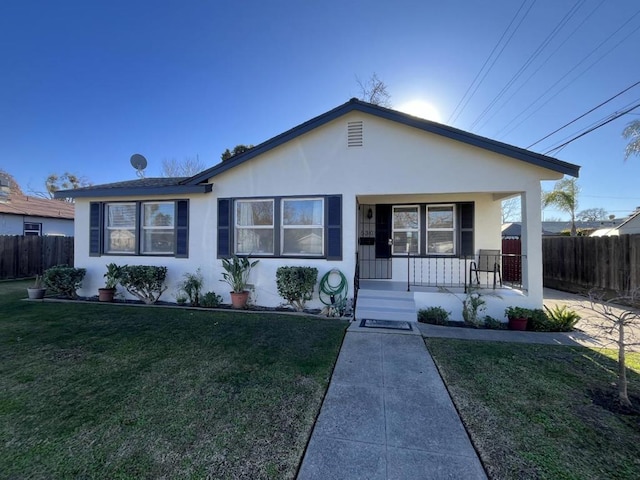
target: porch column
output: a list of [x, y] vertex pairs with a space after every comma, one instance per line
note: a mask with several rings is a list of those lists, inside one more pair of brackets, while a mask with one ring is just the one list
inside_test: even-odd
[[542, 248], [541, 199], [541, 187], [540, 182], [531, 182], [526, 191], [521, 194], [521, 213], [522, 217], [521, 236], [522, 254], [527, 256], [522, 266], [523, 287], [527, 290], [528, 303], [531, 308], [542, 308], [543, 296]]

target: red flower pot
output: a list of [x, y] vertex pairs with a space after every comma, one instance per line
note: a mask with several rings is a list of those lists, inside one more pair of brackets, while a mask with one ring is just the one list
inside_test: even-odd
[[525, 331], [527, 327], [528, 318], [509, 318], [508, 321], [508, 328], [511, 330]]

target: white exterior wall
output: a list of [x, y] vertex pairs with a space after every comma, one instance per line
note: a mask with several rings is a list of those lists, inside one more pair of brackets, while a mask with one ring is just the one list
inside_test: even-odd
[[[539, 239], [527, 244], [529, 262], [539, 262], [529, 272], [539, 276], [540, 288], [529, 278], [529, 302], [541, 306], [540, 181], [560, 179], [561, 174], [435, 135], [358, 112], [352, 112], [212, 178], [214, 193], [194, 195], [190, 199], [189, 242], [189, 258], [142, 256], [114, 256], [88, 257], [88, 207], [90, 199], [79, 199], [76, 203], [76, 266], [88, 268], [81, 295], [94, 295], [102, 284], [106, 263], [166, 265], [168, 270], [170, 290], [162, 298], [170, 301], [184, 272], [194, 272], [199, 266], [205, 278], [205, 290], [214, 290], [229, 302], [228, 287], [218, 281], [222, 274], [221, 261], [216, 258], [217, 198], [288, 196], [342, 195], [342, 260], [262, 258], [249, 279], [255, 287], [254, 303], [274, 307], [282, 302], [276, 291], [275, 270], [282, 265], [315, 266], [319, 271], [319, 277], [335, 267], [348, 278], [351, 296], [358, 236], [357, 203], [449, 202], [475, 201], [475, 248], [501, 248], [500, 199], [521, 191], [528, 200], [526, 210], [530, 224], [527, 233]], [[347, 121], [364, 120], [364, 146], [347, 148]], [[399, 261], [393, 277], [407, 278]], [[317, 292], [309, 306], [318, 308]], [[164, 199], [155, 195], [147, 200]]]
[[33, 216], [20, 215], [0, 214], [0, 235], [24, 235], [24, 222], [33, 223], [42, 223], [42, 235], [74, 236], [74, 220], [68, 219], [53, 218]]

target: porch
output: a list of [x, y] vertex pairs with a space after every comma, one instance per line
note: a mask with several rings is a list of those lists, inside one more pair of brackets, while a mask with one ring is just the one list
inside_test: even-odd
[[[417, 322], [417, 312], [421, 309], [436, 306], [441, 307], [450, 312], [450, 320], [455, 321], [462, 321], [462, 303], [467, 296], [468, 286], [462, 285], [449, 286], [421, 285], [409, 285], [405, 282], [386, 280], [360, 280], [357, 292], [356, 310], [354, 316], [356, 320], [371, 319], [407, 321]], [[486, 310], [482, 313], [497, 319], [505, 320], [504, 311], [507, 306], [514, 305], [521, 305], [527, 302], [526, 294], [523, 290], [504, 285], [500, 288], [484, 287], [474, 288], [474, 292], [482, 295], [486, 303]]]

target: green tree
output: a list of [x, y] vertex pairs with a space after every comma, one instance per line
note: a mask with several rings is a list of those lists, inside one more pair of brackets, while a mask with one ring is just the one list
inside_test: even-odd
[[549, 206], [553, 206], [560, 210], [569, 213], [571, 218], [571, 236], [576, 236], [577, 232], [575, 223], [576, 217], [576, 213], [578, 206], [578, 197], [580, 192], [580, 188], [575, 178], [567, 178], [557, 181], [552, 191], [543, 193], [542, 202], [543, 200], [543, 209]]
[[251, 145], [237, 144], [231, 151], [227, 148], [221, 155], [221, 159], [223, 162], [229, 160], [234, 156], [245, 152], [249, 150], [255, 146]]
[[629, 141], [625, 149], [625, 161], [632, 155], [640, 155], [640, 120], [636, 120], [631, 122], [627, 125], [623, 131], [623, 137]]
[[[53, 199], [56, 191], [63, 190], [71, 190], [92, 185], [86, 178], [67, 172], [66, 172], [61, 175], [55, 174], [51, 174], [46, 178], [45, 183], [46, 192], [34, 192], [40, 197]], [[65, 201], [72, 202], [73, 200], [69, 198], [64, 199], [57, 199]]]

